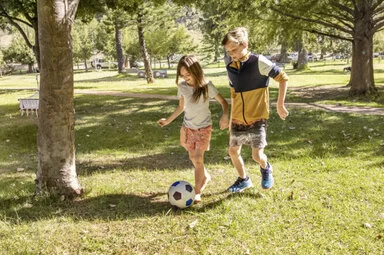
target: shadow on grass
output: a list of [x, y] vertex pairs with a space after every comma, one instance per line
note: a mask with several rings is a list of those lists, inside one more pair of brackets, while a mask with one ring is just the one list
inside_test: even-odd
[[[260, 199], [263, 197], [260, 193], [250, 190], [240, 193], [236, 193], [232, 194], [225, 190], [221, 192], [206, 194], [204, 196], [204, 202], [192, 206], [182, 210], [172, 206], [167, 202], [167, 193], [153, 193], [140, 195], [136, 194], [114, 194], [100, 195], [90, 198], [81, 198], [74, 201], [62, 201], [56, 198], [40, 196], [39, 197], [29, 196], [22, 196], [6, 199], [0, 199], [1, 203], [0, 209], [6, 215], [8, 223], [13, 223], [17, 224], [21, 223], [37, 221], [59, 217], [68, 217], [74, 220], [85, 220], [89, 221], [100, 220], [119, 220], [141, 218], [151, 216], [165, 216], [172, 212], [172, 215], [179, 215], [189, 211], [196, 212], [202, 212], [213, 209], [221, 205], [225, 200], [229, 200], [246, 197], [254, 199]], [[32, 189], [31, 185], [27, 185], [26, 189]], [[1, 184], [6, 184], [2, 180]]]
[[[141, 169], [149, 171], [156, 169], [183, 169], [191, 166], [186, 151], [178, 145], [179, 131], [182, 119], [180, 118], [168, 126], [160, 128], [155, 121], [171, 114], [175, 108], [175, 102], [165, 100], [121, 98], [106, 96], [86, 96], [76, 97], [76, 128], [75, 133], [79, 175], [91, 174], [96, 171], [108, 171], [118, 168], [128, 171], [132, 169]], [[270, 144], [265, 150], [271, 160], [305, 158], [313, 160], [332, 157], [343, 160], [347, 157], [366, 157], [361, 159], [369, 163], [371, 157], [383, 156], [382, 136], [384, 128], [382, 117], [334, 113], [315, 110], [291, 109], [289, 118], [285, 121], [280, 120], [276, 113], [276, 109], [272, 108], [268, 131], [268, 140]], [[0, 197], [0, 209], [15, 222], [34, 221], [63, 216], [86, 220], [103, 219], [107, 220], [142, 217], [157, 215], [166, 215], [170, 208], [165, 193], [137, 194], [101, 194], [91, 198], [85, 197], [79, 201], [69, 202], [62, 202], [48, 198], [34, 198], [24, 194], [31, 194], [35, 191], [30, 176], [17, 180], [8, 179], [1, 174], [0, 184], [1, 190], [0, 194], [16, 194], [11, 198]], [[5, 161], [14, 166], [38, 163], [36, 158], [17, 156], [26, 149], [31, 153], [31, 148], [37, 145], [33, 134], [37, 129], [22, 117], [7, 118], [2, 116], [0, 133], [1, 137], [0, 142], [1, 155]], [[214, 131], [210, 150], [207, 154], [206, 164], [219, 162], [227, 152], [228, 137], [226, 131], [220, 132]], [[226, 193], [206, 194], [207, 202], [187, 210], [203, 211], [219, 206], [227, 199], [233, 199], [239, 196], [249, 196], [258, 200], [260, 193], [247, 192], [239, 194], [231, 195]], [[214, 125], [217, 129], [218, 118], [221, 113], [220, 105], [216, 104], [212, 106]], [[251, 161], [251, 151], [243, 150], [243, 156], [246, 161]], [[329, 165], [318, 169], [317, 171], [334, 171], [333, 166]], [[122, 152], [127, 153], [126, 157], [115, 159], [113, 154], [121, 155]], [[85, 154], [92, 155], [91, 160], [86, 160]], [[1, 107], [0, 111], [10, 110], [6, 107]], [[10, 136], [11, 143], [4, 142]], [[183, 213], [179, 209], [175, 212]], [[25, 138], [31, 135], [31, 139]], [[369, 165], [364, 166], [369, 169]]]
[[137, 169], [141, 169], [144, 171], [152, 171], [168, 169], [169, 170], [180, 170], [193, 167], [190, 161], [186, 152], [176, 152], [172, 154], [168, 153], [162, 153], [143, 156], [123, 159], [124, 160], [115, 160], [111, 163], [107, 163], [104, 161], [97, 162], [93, 161], [85, 162], [81, 162], [77, 163], [77, 170], [78, 174], [83, 176], [90, 175], [95, 172], [100, 173], [110, 171], [117, 168], [124, 171], [128, 171]]

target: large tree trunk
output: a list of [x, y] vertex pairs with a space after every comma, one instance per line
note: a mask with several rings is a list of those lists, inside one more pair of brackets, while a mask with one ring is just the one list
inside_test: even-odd
[[155, 80], [154, 79], [152, 69], [151, 69], [149, 57], [144, 36], [143, 21], [143, 15], [139, 9], [139, 11], [137, 17], [138, 33], [140, 48], [141, 54], [144, 62], [145, 70], [146, 75], [147, 83], [154, 83]]
[[40, 75], [40, 97], [38, 131], [38, 170], [36, 180], [36, 190], [38, 194], [44, 190], [56, 195], [64, 195], [68, 197], [74, 197], [82, 194], [83, 191], [77, 177], [75, 163], [74, 128], [73, 78], [72, 47], [72, 42], [70, 34], [73, 20], [80, 0], [39, 0], [38, 4], [40, 55], [41, 66]]
[[351, 86], [349, 94], [352, 96], [356, 96], [372, 94], [377, 94], [377, 89], [374, 83], [373, 60], [373, 26], [371, 18], [372, 16], [368, 8], [364, 12], [360, 12], [360, 15], [355, 15], [358, 19], [356, 20], [354, 29], [355, 33], [353, 42], [352, 57], [352, 62], [351, 75], [350, 86]]
[[39, 34], [38, 27], [38, 22], [37, 20], [33, 22], [33, 24], [35, 35], [35, 44], [32, 48], [33, 51], [36, 58], [37, 65], [40, 71], [41, 68], [40, 63], [40, 50], [39, 43], [38, 32]]
[[118, 70], [119, 74], [123, 72], [124, 64], [124, 59], [122, 45], [122, 37], [123, 39], [122, 31], [116, 24], [115, 27], [115, 39], [117, 56]]

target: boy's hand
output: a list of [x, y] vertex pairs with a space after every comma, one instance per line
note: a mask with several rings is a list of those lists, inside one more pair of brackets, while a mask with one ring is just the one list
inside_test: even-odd
[[286, 109], [284, 105], [277, 105], [277, 112], [279, 116], [282, 120], [286, 120], [285, 119], [289, 114], [288, 110]]

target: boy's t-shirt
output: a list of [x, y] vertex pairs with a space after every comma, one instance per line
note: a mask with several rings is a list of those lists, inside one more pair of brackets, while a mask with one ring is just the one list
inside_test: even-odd
[[209, 80], [207, 84], [208, 88], [208, 97], [205, 101], [202, 95], [197, 102], [193, 102], [193, 97], [194, 87], [190, 86], [184, 81], [178, 84], [178, 92], [177, 94], [178, 98], [184, 97], [184, 118], [183, 125], [189, 128], [193, 129], [197, 129], [206, 127], [212, 124], [211, 113], [209, 108], [209, 104], [210, 98], [215, 98], [219, 92], [215, 86]]

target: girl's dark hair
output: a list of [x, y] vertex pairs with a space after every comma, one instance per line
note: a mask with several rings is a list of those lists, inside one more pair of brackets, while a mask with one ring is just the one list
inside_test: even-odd
[[204, 101], [208, 98], [208, 87], [204, 77], [204, 73], [198, 60], [196, 56], [192, 55], [184, 55], [179, 61], [177, 68], [176, 83], [177, 85], [181, 74], [181, 68], [183, 67], [190, 73], [194, 80], [195, 81], [193, 87], [194, 85], [193, 102], [197, 102], [201, 96], [202, 95], [203, 95]]

